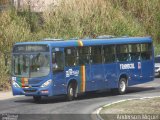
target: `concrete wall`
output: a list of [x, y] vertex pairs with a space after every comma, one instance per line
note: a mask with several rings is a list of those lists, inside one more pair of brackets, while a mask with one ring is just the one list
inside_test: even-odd
[[42, 12], [54, 6], [58, 5], [58, 1], [60, 0], [14, 0], [14, 6], [18, 9], [22, 9], [31, 7], [30, 8], [33, 13], [34, 12]]

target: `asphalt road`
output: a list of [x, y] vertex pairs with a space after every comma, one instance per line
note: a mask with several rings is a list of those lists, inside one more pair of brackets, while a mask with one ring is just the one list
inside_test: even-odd
[[34, 103], [32, 97], [18, 97], [10, 99], [0, 101], [0, 113], [3, 117], [0, 118], [11, 117], [17, 117], [17, 116], [12, 116], [6, 115], [6, 113], [10, 113], [16, 115], [18, 114], [18, 119], [19, 120], [51, 120], [49, 119], [56, 120], [62, 119], [64, 120], [68, 119], [69, 120], [88, 120], [94, 119], [95, 115], [91, 115], [96, 109], [104, 105], [109, 103], [114, 102], [125, 99], [147, 97], [156, 96], [160, 96], [160, 78], [156, 78], [154, 81], [147, 83], [131, 87], [128, 88], [128, 90], [127, 94], [123, 95], [114, 95], [109, 92], [94, 93], [90, 93], [80, 96], [77, 100], [71, 101], [66, 101], [63, 97], [43, 98], [42, 102], [40, 103]]

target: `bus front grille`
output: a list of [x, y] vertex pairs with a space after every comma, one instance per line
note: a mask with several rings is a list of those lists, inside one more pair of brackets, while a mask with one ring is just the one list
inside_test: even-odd
[[26, 93], [29, 93], [36, 92], [36, 90], [30, 89], [24, 89], [25, 94]]

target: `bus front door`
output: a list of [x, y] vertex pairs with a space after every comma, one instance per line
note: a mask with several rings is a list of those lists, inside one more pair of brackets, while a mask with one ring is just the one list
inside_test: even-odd
[[64, 65], [64, 55], [63, 50], [59, 49], [60, 48], [55, 48], [54, 50], [53, 48], [52, 57], [52, 62], [53, 78], [53, 82], [54, 80], [53, 85], [53, 93], [56, 94], [64, 94], [65, 92], [66, 86], [65, 88], [66, 84], [65, 78]]

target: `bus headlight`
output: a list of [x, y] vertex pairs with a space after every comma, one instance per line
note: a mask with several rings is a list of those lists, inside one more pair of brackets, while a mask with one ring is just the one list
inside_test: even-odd
[[17, 88], [21, 88], [20, 87], [13, 79], [12, 81], [12, 85]]
[[47, 81], [40, 86], [42, 87], [46, 87], [51, 84], [52, 80], [49, 80]]

